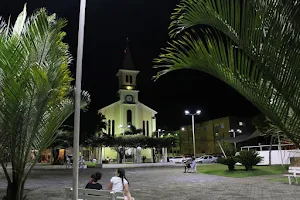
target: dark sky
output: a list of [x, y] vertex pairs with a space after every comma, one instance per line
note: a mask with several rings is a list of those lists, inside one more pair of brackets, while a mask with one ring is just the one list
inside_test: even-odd
[[[117, 100], [117, 82], [116, 73], [122, 66], [124, 56], [125, 40], [129, 36], [132, 57], [137, 69], [141, 71], [138, 77], [139, 101], [158, 111], [157, 119], [158, 127], [167, 126], [171, 130], [190, 123], [190, 118], [183, 115], [185, 109], [195, 110], [201, 108], [202, 114], [194, 119], [198, 122], [229, 115], [240, 116], [253, 116], [258, 112], [252, 105], [226, 84], [211, 76], [198, 71], [186, 70], [173, 72], [164, 76], [155, 83], [151, 79], [155, 72], [152, 68], [153, 60], [161, 52], [161, 48], [166, 46], [168, 38], [168, 27], [170, 20], [170, 16], [178, 0], [87, 0], [86, 21], [82, 87], [90, 92], [92, 100], [89, 111], [82, 114], [82, 130], [87, 131], [93, 130], [97, 121], [96, 111], [100, 108], [110, 104]], [[65, 29], [67, 35], [65, 40], [70, 46], [70, 50], [74, 58], [74, 64], [76, 57], [79, 5], [79, 0], [6, 0], [1, 3], [0, 14], [6, 21], [11, 14], [13, 22], [27, 1], [29, 15], [34, 10], [41, 7], [46, 7], [48, 11], [68, 20], [68, 25]], [[74, 75], [76, 65], [72, 64], [71, 69]]]

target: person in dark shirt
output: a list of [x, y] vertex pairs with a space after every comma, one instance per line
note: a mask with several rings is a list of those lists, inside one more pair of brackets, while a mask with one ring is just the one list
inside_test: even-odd
[[93, 189], [102, 190], [102, 185], [96, 182], [101, 179], [102, 175], [102, 174], [98, 172], [96, 173], [91, 175], [91, 177], [85, 188], [88, 189]]

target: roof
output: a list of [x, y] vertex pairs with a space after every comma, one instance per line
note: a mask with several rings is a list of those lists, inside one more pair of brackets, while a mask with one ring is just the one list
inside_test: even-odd
[[224, 141], [232, 143], [236, 143], [246, 141], [260, 136], [264, 136], [262, 135], [264, 134], [259, 131], [257, 130], [255, 131], [251, 134], [245, 134], [238, 136], [234, 138], [227, 139], [221, 140]]
[[120, 103], [120, 99], [119, 101], [113, 103], [98, 110], [98, 112], [101, 112], [111, 107], [115, 106], [115, 105]]
[[140, 105], [145, 108], [151, 112], [155, 114], [157, 114], [157, 111], [154, 110], [147, 106], [142, 103], [139, 102], [138, 105]]
[[126, 41], [127, 45], [126, 43], [126, 48], [124, 52], [125, 52], [125, 56], [123, 65], [123, 69], [131, 70], [135, 70], [135, 67], [133, 63], [129, 47], [129, 40], [127, 37]]

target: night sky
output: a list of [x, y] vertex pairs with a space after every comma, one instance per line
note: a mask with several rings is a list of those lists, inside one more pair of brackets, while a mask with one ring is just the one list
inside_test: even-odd
[[[157, 118], [158, 128], [166, 126], [170, 129], [177, 130], [180, 126], [190, 124], [190, 117], [184, 116], [184, 109], [197, 110], [202, 109], [202, 114], [196, 117], [194, 121], [198, 122], [230, 115], [250, 117], [258, 113], [257, 109], [229, 86], [215, 78], [199, 71], [187, 70], [175, 71], [164, 76], [154, 83], [151, 79], [157, 70], [152, 68], [153, 64], [153, 59], [159, 55], [161, 48], [165, 47], [168, 40], [168, 26], [170, 22], [170, 16], [179, 0], [87, 0], [86, 20], [82, 88], [90, 92], [92, 101], [88, 112], [82, 114], [82, 122], [81, 127], [82, 131], [93, 131], [97, 122], [97, 110], [116, 101], [118, 88], [116, 74], [118, 70], [122, 65], [126, 43], [125, 40], [128, 36], [130, 40], [130, 49], [135, 67], [141, 72], [138, 76], [139, 101], [159, 112]], [[7, 21], [11, 14], [13, 22], [22, 9], [26, 1], [29, 15], [37, 8], [46, 7], [48, 11], [68, 20], [68, 24], [65, 30], [67, 34], [65, 42], [69, 44], [74, 60], [71, 69], [75, 77], [75, 66], [77, 42], [79, 6], [79, 0], [6, 0], [1, 2], [0, 15]], [[67, 123], [71, 123], [74, 119], [70, 118]]]

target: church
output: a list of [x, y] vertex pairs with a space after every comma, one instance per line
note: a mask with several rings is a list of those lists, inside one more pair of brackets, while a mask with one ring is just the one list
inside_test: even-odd
[[[138, 96], [139, 91], [137, 87], [137, 76], [139, 72], [135, 67], [132, 60], [127, 39], [127, 46], [125, 52], [125, 56], [123, 66], [121, 69], [119, 69], [116, 75], [118, 79], [119, 83], [119, 88], [118, 92], [119, 100], [105, 107], [100, 109], [98, 112], [102, 113], [106, 118], [107, 126], [106, 133], [112, 136], [117, 136], [123, 134], [129, 126], [133, 125], [138, 129], [142, 129], [143, 135], [148, 136], [152, 136], [152, 133], [156, 131], [156, 116], [157, 112], [140, 102]], [[113, 149], [108, 147], [102, 148], [102, 158], [117, 159], [117, 152]], [[152, 149], [142, 149], [142, 156], [146, 156], [147, 160], [152, 158]]]

